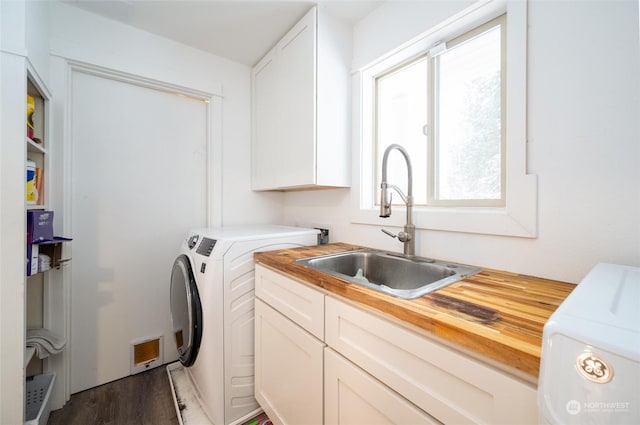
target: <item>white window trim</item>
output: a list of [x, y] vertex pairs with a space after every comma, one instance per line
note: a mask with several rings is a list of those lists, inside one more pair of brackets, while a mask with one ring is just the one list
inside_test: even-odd
[[502, 207], [414, 207], [414, 223], [417, 228], [448, 231], [535, 238], [537, 234], [537, 176], [527, 173], [527, 15], [527, 5], [525, 1], [485, 0], [477, 2], [444, 22], [354, 73], [353, 98], [361, 100], [354, 102], [354, 117], [353, 180], [351, 195], [352, 222], [365, 224], [403, 226], [405, 221], [404, 207], [394, 208], [394, 214], [386, 219], [380, 218], [370, 188], [374, 173], [373, 136], [373, 92], [375, 77], [385, 70], [424, 52], [441, 39], [450, 39], [506, 12], [507, 16], [507, 31], [506, 162], [506, 205]]

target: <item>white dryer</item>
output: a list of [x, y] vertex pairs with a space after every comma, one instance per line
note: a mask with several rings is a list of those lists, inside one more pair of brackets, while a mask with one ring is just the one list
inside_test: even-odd
[[640, 424], [640, 268], [629, 266], [601, 263], [595, 266], [554, 313], [544, 327], [541, 363], [538, 391], [538, 400], [541, 416], [541, 423], [558, 425], [607, 424]]
[[192, 230], [184, 241], [179, 254], [174, 263], [171, 278], [171, 312], [175, 339], [180, 361], [185, 368], [198, 395], [200, 403], [214, 425], [227, 425], [247, 418], [261, 410], [254, 398], [254, 252], [313, 245], [317, 244], [319, 230], [270, 225], [252, 225]]

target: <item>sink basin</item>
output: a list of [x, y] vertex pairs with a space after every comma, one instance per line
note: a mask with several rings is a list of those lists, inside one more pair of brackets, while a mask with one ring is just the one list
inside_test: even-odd
[[413, 299], [442, 288], [481, 271], [481, 269], [464, 265], [442, 262], [420, 257], [406, 257], [401, 254], [392, 253], [378, 250], [365, 249], [296, 260], [296, 263], [369, 288], [394, 296], [405, 299]]

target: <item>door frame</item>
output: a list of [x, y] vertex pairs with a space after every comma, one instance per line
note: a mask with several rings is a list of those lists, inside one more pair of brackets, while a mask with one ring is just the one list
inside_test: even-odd
[[[72, 202], [72, 150], [73, 146], [71, 117], [74, 74], [81, 73], [200, 100], [206, 104], [206, 223], [208, 227], [222, 226], [222, 87], [214, 84], [213, 90], [205, 91], [77, 60], [54, 54], [51, 57], [51, 86], [58, 88], [58, 94], [53, 97], [53, 115], [60, 113], [52, 122], [53, 137], [56, 147], [52, 152], [52, 179], [61, 183], [50, 192], [51, 208], [61, 211], [55, 228], [62, 229], [62, 234], [73, 235]], [[71, 335], [71, 271], [63, 268], [61, 273], [56, 274], [51, 285], [46, 285], [44, 295], [44, 325], [69, 339]], [[56, 383], [51, 399], [52, 409], [60, 408], [70, 399], [71, 383], [70, 350], [66, 350], [64, 355], [45, 360], [44, 366], [45, 372], [53, 372], [57, 375]], [[63, 258], [69, 258], [69, 247], [64, 247]]]
[[[71, 211], [71, 155], [73, 144], [71, 136], [71, 121], [73, 78], [73, 73], [82, 73], [147, 88], [188, 97], [205, 102], [206, 106], [206, 117], [207, 180], [206, 184], [207, 196], [207, 227], [213, 227], [222, 225], [222, 102], [223, 96], [219, 93], [211, 93], [112, 69], [75, 60], [66, 59], [67, 69], [67, 78], [64, 113], [63, 148], [63, 167], [64, 173], [63, 180], [64, 194], [63, 199], [65, 211]], [[72, 227], [70, 220], [68, 229]], [[70, 214], [65, 215], [71, 220]]]

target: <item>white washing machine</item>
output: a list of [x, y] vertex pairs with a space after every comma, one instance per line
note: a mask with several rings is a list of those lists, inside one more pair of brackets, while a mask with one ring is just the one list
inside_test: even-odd
[[171, 278], [171, 312], [175, 339], [180, 359], [197, 393], [201, 406], [214, 425], [227, 425], [247, 418], [260, 411], [254, 395], [254, 252], [317, 245], [319, 230], [270, 225], [251, 225], [192, 230], [183, 243], [179, 255], [174, 263]]

